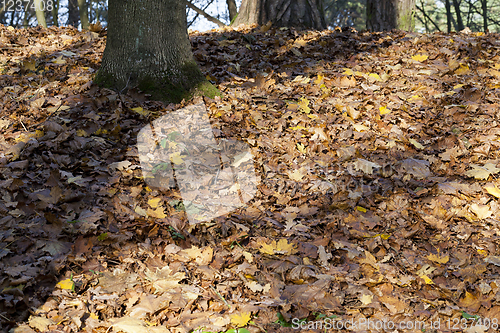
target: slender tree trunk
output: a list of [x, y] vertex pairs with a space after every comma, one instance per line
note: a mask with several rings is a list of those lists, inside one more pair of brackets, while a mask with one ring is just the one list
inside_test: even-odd
[[45, 14], [44, 10], [45, 2], [42, 1], [44, 0], [34, 0], [36, 16], [38, 23], [38, 25], [40, 25], [46, 28], [47, 26], [47, 24], [45, 18]]
[[77, 0], [68, 0], [68, 20], [67, 24], [78, 28], [79, 18], [78, 4]]
[[239, 13], [233, 24], [235, 25], [244, 24], [257, 24], [262, 25], [266, 24], [270, 21], [274, 27], [294, 27], [303, 28], [322, 29], [326, 28], [326, 24], [324, 16], [323, 4], [323, 0], [242, 0]]
[[453, 5], [455, 10], [457, 21], [457, 30], [460, 31], [464, 29], [465, 27], [463, 23], [460, 7], [460, 2], [459, 4], [458, 0], [453, 0]]
[[415, 26], [415, 0], [367, 0], [366, 10], [367, 16], [367, 29], [371, 31], [386, 31], [394, 29], [397, 29], [409, 31], [413, 31]]
[[177, 102], [189, 97], [195, 92], [200, 92], [213, 98], [218, 92], [205, 78], [194, 59], [187, 31], [185, 2], [177, 0], [109, 0], [108, 11], [108, 36], [101, 67], [95, 81], [101, 85], [119, 90], [136, 87], [145, 92], [149, 93], [156, 99]]
[[446, 17], [447, 19], [447, 32], [450, 33], [452, 29], [451, 26], [452, 23], [451, 8], [450, 0], [445, 0]]
[[58, 16], [60, 4], [60, 0], [54, 0], [53, 3], [52, 15], [53, 19], [53, 25], [55, 26], [59, 26], [58, 20], [59, 16]]
[[89, 17], [88, 12], [87, 1], [85, 0], [78, 0], [78, 2], [80, 21], [82, 26], [82, 30], [88, 30], [89, 28]]
[[487, 0], [481, 0], [482, 11], [483, 23], [483, 28], [484, 32], [487, 32], [488, 30], [488, 11]]
[[23, 19], [23, 26], [24, 28], [28, 28], [29, 24], [29, 16], [28, 18], [29, 12], [27, 7], [25, 7]]
[[229, 14], [230, 22], [233, 22], [238, 13], [237, 6], [235, 0], [226, 0], [227, 5]]

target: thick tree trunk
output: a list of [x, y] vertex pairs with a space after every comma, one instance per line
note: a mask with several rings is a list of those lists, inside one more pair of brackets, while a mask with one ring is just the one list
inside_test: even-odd
[[87, 1], [85, 0], [78, 0], [78, 2], [80, 21], [82, 26], [82, 30], [88, 30], [89, 28], [89, 17], [88, 12]]
[[266, 24], [270, 21], [274, 27], [294, 27], [303, 28], [322, 29], [326, 28], [323, 7], [323, 0], [242, 0], [238, 16], [234, 22], [233, 25], [246, 24], [257, 24], [262, 25]]
[[409, 31], [413, 31], [415, 26], [415, 0], [367, 0], [367, 29], [371, 31], [388, 31], [393, 29], [397, 29]]
[[108, 30], [106, 47], [103, 56], [102, 64], [95, 81], [101, 85], [119, 90], [136, 87], [145, 92], [152, 94], [153, 98], [166, 101], [178, 102], [198, 91], [213, 98], [218, 92], [205, 78], [194, 59], [187, 32], [185, 2], [177, 0], [127, 0], [110, 0], [108, 8]]
[[231, 22], [234, 20], [238, 13], [237, 6], [235, 0], [226, 0], [227, 5], [229, 14], [230, 22]]
[[78, 4], [77, 0], [68, 0], [68, 19], [67, 24], [78, 28], [79, 18]]

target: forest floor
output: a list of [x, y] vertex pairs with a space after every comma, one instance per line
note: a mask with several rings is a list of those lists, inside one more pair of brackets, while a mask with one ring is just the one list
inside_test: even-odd
[[[105, 33], [79, 32], [72, 28], [34, 28], [18, 30], [0, 25], [0, 332], [19, 332], [235, 332], [338, 331], [375, 332], [497, 331], [500, 324], [499, 186], [500, 142], [500, 35], [467, 32], [431, 35], [401, 32], [301, 31], [263, 27], [230, 28], [191, 34], [194, 55], [207, 76], [223, 92], [223, 98], [196, 100], [174, 105], [153, 101], [136, 89], [123, 94], [91, 85], [105, 46]], [[173, 111], [204, 101], [216, 138], [245, 142], [252, 153], [258, 182], [256, 195], [245, 206], [208, 222], [192, 223], [193, 206], [182, 206], [179, 189], [149, 187], [141, 171], [136, 134], [152, 121]]]

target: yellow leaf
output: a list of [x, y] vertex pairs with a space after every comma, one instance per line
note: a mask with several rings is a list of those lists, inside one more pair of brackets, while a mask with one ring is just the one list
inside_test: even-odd
[[421, 62], [427, 60], [428, 58], [428, 56], [423, 54], [419, 54], [411, 57], [415, 61]]
[[99, 318], [96, 314], [92, 313], [90, 313], [89, 317], [93, 319], [94, 319], [98, 320]]
[[306, 152], [306, 148], [305, 145], [304, 145], [301, 143], [297, 143], [297, 149], [303, 154], [307, 153]]
[[231, 323], [237, 327], [242, 327], [247, 325], [251, 318], [251, 313], [249, 312], [244, 312], [240, 314], [234, 314], [230, 315], [231, 321]]
[[144, 116], [148, 115], [149, 111], [147, 110], [145, 110], [141, 107], [135, 107], [137, 108], [132, 108], [131, 110], [139, 114]]
[[443, 264], [447, 263], [449, 260], [449, 256], [445, 256], [441, 257], [435, 254], [431, 254], [427, 256], [428, 259], [435, 262]]
[[175, 152], [175, 153], [171, 155], [171, 160], [175, 165], [179, 165], [183, 163], [184, 162], [183, 160], [180, 152]]
[[372, 73], [368, 75], [369, 79], [369, 80], [374, 81], [382, 81], [382, 80], [379, 75], [375, 73]]
[[274, 254], [274, 250], [276, 247], [276, 243], [277, 242], [273, 241], [269, 244], [263, 243], [260, 249], [258, 250], [262, 253], [273, 255]]
[[89, 136], [87, 132], [86, 131], [82, 129], [78, 129], [76, 132], [76, 135], [79, 137], [87, 137]]
[[155, 198], [148, 200], [148, 203], [153, 209], [158, 207], [159, 204], [161, 200], [161, 198]]
[[379, 107], [380, 115], [384, 115], [390, 113], [391, 111], [391, 110], [384, 106], [380, 106], [382, 107]]
[[391, 235], [389, 234], [380, 234], [380, 237], [385, 240], [388, 240], [386, 239], [390, 238]]
[[414, 139], [409, 139], [409, 142], [414, 145], [417, 149], [424, 149], [425, 147], [419, 143], [419, 142]]
[[467, 64], [463, 64], [461, 63], [459, 68], [455, 70], [454, 74], [460, 75], [467, 74], [470, 70], [468, 65]]
[[295, 250], [295, 245], [292, 243], [287, 243], [289, 242], [285, 239], [280, 239], [277, 243], [275, 252], [281, 254], [292, 254]]
[[313, 82], [318, 85], [319, 84], [321, 84], [324, 78], [324, 76], [320, 74], [318, 74], [316, 80]]
[[411, 96], [408, 100], [408, 102], [413, 102], [417, 100], [422, 99], [422, 97], [418, 95], [415, 95]]
[[281, 239], [277, 242], [273, 240], [269, 244], [262, 242], [260, 243], [261, 247], [259, 250], [262, 253], [273, 255], [276, 254], [284, 254], [288, 255], [292, 254], [296, 252], [296, 245], [292, 243], [287, 243], [289, 242], [285, 239]]
[[165, 218], [167, 215], [164, 214], [164, 209], [163, 207], [159, 207], [155, 210], [151, 210], [153, 209], [148, 208], [147, 213], [148, 216], [156, 218]]
[[366, 213], [367, 210], [363, 207], [359, 206], [356, 206], [356, 209], [361, 212]]
[[488, 251], [481, 249], [477, 249], [477, 252], [482, 255], [485, 256], [489, 255], [488, 254]]
[[434, 282], [426, 275], [421, 275], [420, 278], [422, 278], [425, 282], [427, 284], [434, 284]]
[[64, 279], [66, 280], [59, 281], [56, 286], [62, 289], [66, 290], [70, 290], [74, 291], [74, 286], [75, 286], [74, 282], [70, 279]]
[[305, 130], [308, 128], [301, 126], [297, 126], [293, 127], [290, 127], [291, 130]]
[[305, 97], [301, 97], [299, 100], [299, 102], [297, 103], [299, 107], [299, 110], [307, 114], [310, 113], [311, 110], [308, 105], [309, 105], [309, 100], [306, 98]]
[[354, 75], [354, 73], [351, 69], [347, 68], [344, 68], [344, 70], [343, 74], [346, 75]]
[[484, 189], [490, 194], [496, 197], [496, 198], [500, 198], [500, 190], [496, 185], [492, 184], [488, 184], [484, 186]]

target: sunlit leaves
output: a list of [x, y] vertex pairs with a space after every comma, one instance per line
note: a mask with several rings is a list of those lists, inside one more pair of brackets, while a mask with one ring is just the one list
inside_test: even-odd
[[483, 166], [475, 164], [471, 164], [470, 167], [473, 169], [466, 171], [466, 175], [470, 177], [474, 177], [475, 179], [479, 179], [483, 180], [488, 179], [488, 178], [491, 174], [495, 174], [499, 172], [500, 168], [497, 168], [495, 164], [491, 163], [487, 163]]

